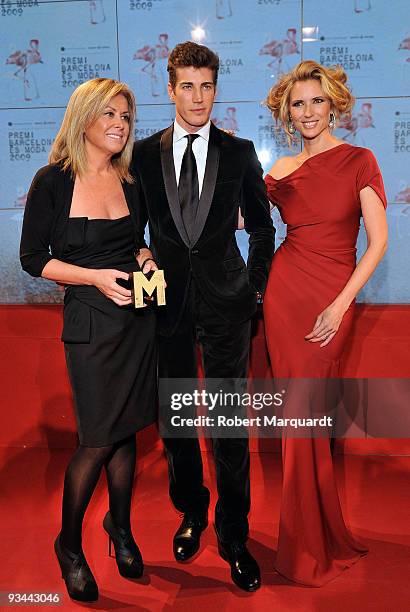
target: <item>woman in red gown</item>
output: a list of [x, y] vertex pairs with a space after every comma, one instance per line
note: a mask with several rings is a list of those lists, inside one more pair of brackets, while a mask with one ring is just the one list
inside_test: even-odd
[[[354, 100], [346, 84], [346, 76], [342, 68], [326, 68], [312, 61], [304, 61], [283, 77], [269, 92], [267, 103], [275, 119], [280, 121], [289, 138], [293, 140], [296, 130], [303, 140], [303, 150], [297, 156], [278, 159], [266, 177], [269, 200], [277, 207], [287, 228], [287, 237], [275, 253], [264, 300], [265, 327], [273, 374], [279, 378], [329, 378], [338, 376], [340, 359], [352, 326], [355, 297], [374, 271], [385, 251], [387, 242], [386, 201], [382, 178], [375, 158], [370, 150], [345, 143], [331, 134], [337, 119], [350, 113]], [[368, 551], [350, 535], [344, 523], [336, 487], [328, 437], [296, 439], [284, 435], [282, 443], [283, 485], [276, 570], [291, 580], [307, 585], [320, 586], [337, 576]], [[356, 243], [361, 215], [367, 232], [368, 248], [356, 266]]]

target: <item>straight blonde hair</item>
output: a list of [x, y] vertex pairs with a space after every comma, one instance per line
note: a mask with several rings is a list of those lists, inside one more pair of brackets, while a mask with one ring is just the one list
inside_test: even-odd
[[132, 183], [133, 179], [129, 169], [131, 161], [134, 139], [134, 124], [136, 113], [136, 107], [134, 95], [126, 84], [112, 79], [104, 78], [97, 78], [85, 82], [76, 88], [70, 97], [60, 129], [56, 137], [49, 155], [49, 163], [61, 163], [63, 170], [70, 170], [72, 176], [83, 175], [87, 170], [87, 160], [84, 135], [85, 130], [89, 127], [100, 117], [112, 98], [118, 95], [123, 95], [127, 101], [130, 119], [130, 130], [126, 145], [122, 151], [111, 158], [111, 162], [121, 181]]
[[347, 74], [341, 66], [336, 66], [326, 67], [312, 60], [305, 60], [296, 65], [290, 72], [282, 76], [276, 84], [269, 91], [265, 104], [270, 109], [275, 120], [280, 122], [286, 134], [289, 145], [298, 139], [288, 130], [288, 125], [290, 114], [290, 97], [291, 91], [296, 82], [313, 79], [319, 81], [325, 95], [330, 99], [332, 111], [338, 120], [342, 116], [349, 116], [354, 104], [354, 98], [346, 84], [347, 80]]

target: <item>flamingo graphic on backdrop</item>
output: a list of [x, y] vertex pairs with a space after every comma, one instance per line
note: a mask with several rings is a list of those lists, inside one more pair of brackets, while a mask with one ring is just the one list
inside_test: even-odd
[[370, 0], [355, 0], [354, 5], [354, 12], [356, 13], [360, 13], [364, 12], [372, 10], [371, 9], [371, 4]]
[[366, 128], [375, 127], [373, 123], [372, 110], [372, 103], [364, 102], [361, 107], [357, 115], [358, 121], [358, 128]]
[[296, 38], [297, 30], [294, 28], [288, 28], [285, 39], [279, 40], [273, 40], [263, 46], [259, 51], [259, 55], [267, 55], [273, 58], [268, 64], [268, 68], [273, 68], [278, 75], [282, 74], [282, 65], [285, 60], [285, 64], [287, 56], [300, 53]]
[[169, 55], [169, 50], [168, 41], [169, 37], [167, 33], [161, 33], [163, 34], [159, 34], [158, 41], [158, 42], [155, 46], [156, 58], [159, 59], [167, 59]]
[[350, 140], [350, 139], [354, 140], [357, 131], [358, 125], [358, 121], [356, 116], [352, 116], [350, 117], [342, 117], [339, 121], [339, 128], [346, 130], [347, 133], [343, 136], [343, 140]]
[[90, 21], [92, 25], [96, 25], [96, 24], [105, 22], [106, 18], [104, 9], [103, 0], [89, 0], [90, 16]]
[[30, 66], [39, 63], [43, 63], [39, 49], [39, 39], [31, 39], [27, 50], [22, 51], [18, 50], [11, 54], [6, 61], [6, 65], [15, 64], [18, 68], [13, 76], [14, 76], [23, 81], [24, 100], [30, 101], [39, 97], [37, 85], [34, 74], [29, 71]]
[[158, 68], [157, 64], [158, 60], [162, 60], [168, 57], [169, 53], [168, 40], [168, 34], [160, 34], [158, 38], [158, 42], [155, 46], [151, 45], [146, 45], [135, 52], [133, 56], [133, 60], [143, 60], [145, 63], [141, 69], [141, 72], [149, 76], [150, 80], [152, 97], [157, 97], [165, 93], [165, 85], [162, 73]]
[[231, 3], [231, 0], [216, 0], [216, 15], [217, 19], [224, 19], [233, 15]]
[[[410, 49], [410, 37], [407, 37], [400, 42], [398, 49], [401, 50], [405, 50], [409, 51]], [[406, 62], [410, 62], [410, 55], [409, 55], [406, 60]]]
[[236, 107], [227, 107], [225, 112], [225, 116], [221, 119], [216, 118], [212, 118], [212, 121], [216, 126], [232, 135], [236, 135], [239, 130], [239, 128], [236, 116]]
[[396, 196], [395, 201], [398, 202], [410, 204], [410, 187], [404, 187]]
[[17, 208], [24, 208], [26, 204], [28, 193], [26, 192], [16, 198], [14, 202], [14, 207]]
[[365, 145], [365, 142], [362, 131], [369, 128], [375, 128], [372, 115], [372, 103], [364, 102], [357, 114], [346, 118], [342, 118], [339, 123], [339, 128], [346, 130], [346, 134], [341, 138], [344, 140], [351, 143], [356, 143], [360, 134], [362, 134], [361, 140], [361, 144]]

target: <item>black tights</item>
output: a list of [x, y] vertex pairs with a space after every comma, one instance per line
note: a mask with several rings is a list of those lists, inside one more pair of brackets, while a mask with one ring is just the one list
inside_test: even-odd
[[93, 447], [79, 446], [70, 461], [65, 474], [62, 513], [62, 527], [60, 539], [63, 546], [76, 554], [81, 551], [83, 517], [99, 478], [103, 465], [106, 469], [109, 497], [109, 507], [114, 524], [125, 529], [130, 529], [130, 509], [136, 459], [136, 439], [134, 435], [112, 445], [97, 448]]

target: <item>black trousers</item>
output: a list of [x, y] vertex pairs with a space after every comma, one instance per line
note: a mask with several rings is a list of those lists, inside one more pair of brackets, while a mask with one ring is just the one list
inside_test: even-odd
[[[176, 332], [170, 337], [159, 337], [159, 376], [166, 378], [197, 378], [197, 343], [202, 351], [205, 378], [247, 378], [250, 338], [250, 321], [239, 324], [231, 324], [219, 317], [207, 303], [192, 279], [183, 315]], [[218, 494], [218, 499], [215, 511], [215, 525], [220, 539], [225, 542], [246, 540], [249, 530], [247, 516], [250, 508], [249, 449], [247, 438], [213, 438], [213, 446]], [[174, 505], [181, 512], [206, 513], [209, 505], [209, 491], [203, 484], [203, 468], [198, 438], [187, 439], [165, 438], [164, 443], [168, 460], [169, 471], [170, 495]]]

